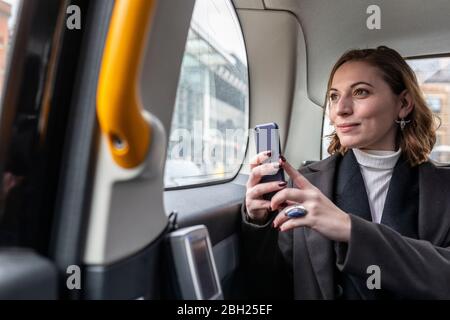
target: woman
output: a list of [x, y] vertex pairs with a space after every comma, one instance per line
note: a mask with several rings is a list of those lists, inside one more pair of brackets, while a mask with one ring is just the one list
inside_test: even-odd
[[[279, 163], [262, 164], [270, 155], [262, 153], [253, 158], [243, 211], [244, 263], [250, 275], [250, 284], [257, 297], [293, 297], [299, 299], [450, 298], [450, 168], [436, 167], [428, 158], [436, 139], [433, 114], [427, 107], [413, 72], [400, 55], [392, 49], [383, 46], [375, 49], [353, 50], [346, 53], [335, 64], [328, 81], [327, 100], [331, 121], [335, 128], [328, 151], [332, 156], [296, 171], [282, 156]], [[290, 186], [278, 182], [259, 183], [261, 176], [273, 173], [280, 165], [291, 178]], [[308, 211], [304, 217], [289, 218], [284, 214], [295, 204], [300, 204]], [[273, 191], [277, 192], [270, 201], [263, 200], [262, 195]]]

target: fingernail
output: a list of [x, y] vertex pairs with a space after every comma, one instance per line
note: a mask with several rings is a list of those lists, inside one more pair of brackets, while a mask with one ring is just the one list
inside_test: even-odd
[[277, 185], [280, 187], [283, 187], [287, 185], [287, 182], [281, 182]]
[[286, 162], [286, 158], [284, 156], [280, 155], [279, 157], [282, 162]]

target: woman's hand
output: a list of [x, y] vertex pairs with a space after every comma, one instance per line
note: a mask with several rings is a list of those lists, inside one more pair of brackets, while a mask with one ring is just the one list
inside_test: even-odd
[[293, 188], [287, 188], [275, 194], [271, 201], [271, 208], [276, 211], [283, 203], [294, 204], [301, 204], [307, 211], [306, 216], [295, 218], [289, 218], [284, 214], [289, 207], [282, 210], [277, 216], [274, 221], [274, 227], [284, 231], [298, 227], [305, 226], [317, 231], [327, 238], [331, 240], [342, 242], [348, 242], [350, 238], [351, 224], [350, 216], [341, 210], [318, 189], [314, 186], [303, 176], [286, 161], [280, 160], [280, 164], [288, 175], [289, 175], [293, 182], [299, 189]]
[[247, 188], [246, 195], [246, 207], [249, 218], [254, 222], [261, 224], [267, 222], [269, 213], [271, 208], [271, 202], [262, 198], [264, 194], [284, 189], [288, 183], [284, 182], [275, 182], [259, 183], [263, 175], [275, 174], [280, 169], [280, 162], [263, 164], [263, 162], [271, 157], [270, 151], [268, 152], [263, 152], [256, 155], [250, 162], [251, 172], [246, 187]]

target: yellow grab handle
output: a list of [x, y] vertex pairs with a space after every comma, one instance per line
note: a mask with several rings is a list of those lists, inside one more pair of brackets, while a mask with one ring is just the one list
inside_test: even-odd
[[124, 168], [133, 168], [141, 164], [146, 158], [151, 138], [151, 130], [150, 126], [143, 116], [143, 109], [139, 91], [139, 73], [146, 44], [146, 41], [155, 7], [155, 0], [116, 0], [104, 51], [97, 93], [97, 112], [102, 133], [106, 135], [111, 153], [114, 160], [118, 165]]

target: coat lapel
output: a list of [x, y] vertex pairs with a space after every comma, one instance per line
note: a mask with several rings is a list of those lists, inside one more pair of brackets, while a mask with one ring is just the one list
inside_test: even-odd
[[[324, 299], [334, 299], [334, 255], [333, 242], [329, 240], [317, 232], [308, 228], [299, 228], [294, 231], [299, 233], [303, 230], [305, 234], [308, 251], [316, 276], [318, 283]], [[311, 165], [307, 168], [311, 171], [303, 174], [314, 185], [326, 196], [331, 200], [333, 196], [333, 183], [336, 165], [336, 160], [341, 156], [337, 155], [332, 155], [327, 159]]]
[[429, 241], [436, 245], [448, 246], [446, 240], [448, 236], [448, 228], [450, 216], [442, 213], [450, 212], [450, 201], [447, 201], [450, 191], [448, 187], [450, 175], [449, 176], [450, 169], [438, 167], [430, 161], [419, 166], [419, 189], [424, 191], [419, 193], [418, 232], [418, 238]]
[[[358, 165], [355, 157], [352, 151], [348, 151], [343, 157], [336, 154], [331, 156], [325, 160], [309, 166], [309, 172], [304, 173], [305, 177], [323, 193], [329, 199], [340, 204], [346, 211], [359, 216], [367, 220], [371, 221], [371, 214], [364, 182]], [[304, 229], [309, 256], [316, 275], [316, 277], [324, 299], [334, 299], [335, 295], [335, 259], [334, 242], [328, 239], [317, 232], [308, 228], [300, 228], [297, 233]], [[339, 163], [340, 178], [336, 177], [336, 169]], [[334, 191], [334, 183], [336, 179], [339, 181]]]
[[388, 226], [405, 236], [413, 238], [418, 238], [417, 225], [418, 218], [417, 214], [419, 207], [418, 203], [419, 197], [419, 167], [410, 167], [406, 159], [402, 156], [398, 161], [394, 169], [389, 185], [389, 189], [386, 198], [381, 221], [381, 224]]
[[371, 211], [370, 208], [366, 189], [359, 165], [352, 150], [349, 150], [340, 161], [338, 173], [336, 173], [336, 189], [334, 193], [334, 197], [332, 199], [338, 207], [345, 211], [369, 221], [372, 221]]

